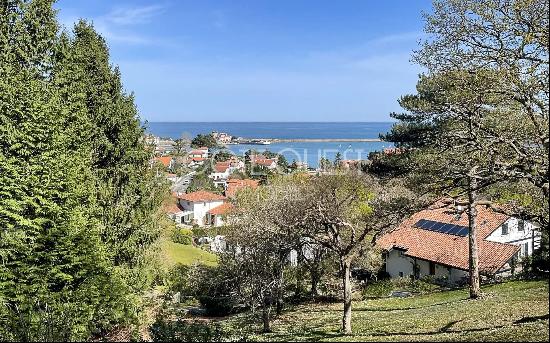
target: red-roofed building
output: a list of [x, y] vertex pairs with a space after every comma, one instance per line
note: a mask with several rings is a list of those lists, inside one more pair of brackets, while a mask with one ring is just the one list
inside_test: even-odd
[[248, 187], [253, 188], [257, 188], [259, 184], [259, 180], [247, 179], [229, 179], [227, 182], [227, 187], [225, 193], [226, 196], [230, 198], [234, 197], [238, 191], [244, 188]]
[[209, 224], [210, 225], [215, 226], [219, 226], [223, 225], [224, 221], [223, 220], [224, 216], [228, 214], [231, 210], [234, 207], [229, 203], [227, 202], [223, 203], [223, 204], [212, 209], [207, 212], [206, 219]]
[[263, 155], [259, 154], [256, 155], [252, 154], [250, 156], [250, 161], [252, 165], [257, 165], [265, 167], [271, 170], [272, 169], [276, 169], [277, 167], [277, 160], [275, 159], [267, 158]]
[[164, 167], [169, 168], [169, 169], [173, 167], [174, 161], [174, 160], [172, 156], [164, 156], [160, 157], [154, 157], [153, 160], [154, 162], [161, 163]]
[[[468, 230], [468, 218], [466, 213], [458, 214], [454, 208], [438, 205], [415, 214], [406, 220], [395, 230], [382, 236], [377, 241], [377, 245], [385, 251], [386, 265], [386, 271], [393, 277], [413, 276], [417, 278], [428, 275], [454, 283], [467, 281], [468, 277], [469, 253]], [[511, 271], [511, 263], [513, 259], [518, 260], [525, 256], [531, 255], [540, 245], [540, 234], [531, 223], [496, 212], [484, 206], [477, 206], [478, 238], [478, 247], [480, 272], [485, 276], [508, 275]]]
[[226, 197], [224, 196], [206, 191], [198, 191], [190, 193], [177, 195], [178, 201], [178, 205], [184, 210], [175, 219], [177, 223], [192, 225], [206, 226], [211, 225], [222, 225], [221, 221], [217, 220], [215, 216], [210, 215], [208, 212], [214, 209], [225, 204]]
[[189, 152], [188, 156], [193, 159], [194, 158], [208, 158], [208, 155], [209, 151], [207, 147], [202, 147], [193, 150]]
[[217, 162], [213, 168], [213, 172], [208, 176], [213, 179], [216, 186], [226, 187], [226, 181], [233, 172], [239, 170], [244, 170], [245, 164], [235, 156], [232, 156], [229, 160], [221, 162]]

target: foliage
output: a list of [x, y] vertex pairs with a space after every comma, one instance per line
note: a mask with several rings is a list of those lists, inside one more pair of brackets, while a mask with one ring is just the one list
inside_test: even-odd
[[[310, 180], [303, 188], [298, 203], [292, 206], [300, 210], [295, 220], [298, 224], [301, 234], [311, 239], [316, 243], [328, 249], [338, 258], [342, 280], [344, 311], [342, 325], [342, 331], [347, 334], [351, 333], [351, 266], [360, 257], [368, 257], [374, 246], [373, 237], [386, 230], [395, 226], [405, 217], [407, 213], [411, 213], [415, 204], [413, 194], [398, 182], [389, 183], [383, 187], [373, 178], [353, 172], [322, 175]], [[290, 212], [285, 215], [290, 216]]]
[[217, 162], [223, 162], [228, 160], [235, 155], [229, 150], [227, 149], [223, 149], [218, 151], [217, 151], [214, 156], [214, 161]]
[[0, 257], [0, 338], [8, 340], [86, 340], [93, 334], [101, 334], [115, 325], [133, 322], [137, 317], [137, 296], [150, 284], [152, 277], [148, 272], [149, 252], [159, 233], [156, 218], [166, 187], [149, 168], [150, 153], [143, 142], [143, 133], [132, 97], [123, 92], [119, 71], [110, 65], [106, 44], [90, 25], [81, 22], [76, 25], [72, 36], [60, 34], [51, 1], [11, 1], [0, 4], [0, 228]]
[[185, 245], [192, 245], [193, 241], [193, 235], [192, 230], [183, 228], [175, 228], [172, 233], [171, 238], [174, 243], [177, 243]]
[[206, 147], [210, 149], [211, 148], [217, 148], [218, 146], [216, 140], [212, 134], [199, 134], [194, 138], [193, 138], [191, 142], [191, 146], [194, 148]]
[[208, 175], [207, 173], [203, 172], [197, 172], [193, 177], [189, 185], [186, 190], [186, 193], [190, 193], [201, 190], [204, 190], [216, 193], [221, 194], [223, 190], [215, 185], [213, 181]]

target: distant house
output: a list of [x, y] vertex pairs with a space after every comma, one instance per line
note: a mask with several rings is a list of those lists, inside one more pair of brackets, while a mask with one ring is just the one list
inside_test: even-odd
[[193, 157], [188, 159], [188, 166], [191, 167], [192, 167], [204, 164], [204, 161], [207, 159], [200, 157]]
[[[213, 193], [205, 191], [198, 191], [193, 193], [183, 194], [177, 194], [178, 199], [177, 204], [182, 210], [174, 216], [174, 220], [178, 223], [190, 225], [208, 226], [213, 225], [215, 226], [223, 224], [220, 220], [224, 210], [227, 210], [227, 206], [225, 203], [226, 197]], [[224, 206], [222, 208], [215, 211], [213, 210], [220, 206]]]
[[178, 178], [178, 175], [176, 174], [171, 173], [167, 173], [166, 176], [168, 180], [172, 182], [176, 182]]
[[[469, 255], [468, 232], [468, 218], [466, 213], [459, 214], [452, 208], [439, 205], [414, 214], [406, 220], [395, 230], [382, 236], [376, 243], [385, 251], [385, 267], [391, 278], [408, 276], [417, 278], [428, 275], [435, 278], [444, 279], [451, 283], [466, 282], [468, 278]], [[485, 276], [492, 277], [509, 275], [512, 271], [513, 265], [524, 257], [531, 255], [540, 245], [540, 234], [532, 223], [496, 212], [484, 206], [478, 206], [478, 246], [480, 273]]]
[[231, 142], [233, 138], [232, 136], [224, 132], [218, 132], [214, 131], [213, 130], [212, 135], [218, 144], [226, 144], [231, 143]]
[[189, 158], [193, 159], [198, 158], [206, 159], [209, 155], [209, 151], [207, 147], [200, 147], [202, 148], [195, 149], [189, 152], [188, 154]]
[[206, 215], [206, 219], [207, 225], [216, 226], [222, 226], [224, 223], [224, 216], [225, 216], [230, 212], [233, 207], [230, 203], [226, 202], [221, 205], [214, 208], [208, 211]]
[[218, 162], [214, 165], [213, 172], [208, 176], [213, 179], [215, 184], [220, 185], [226, 186], [226, 181], [232, 172], [244, 169], [244, 163], [233, 156], [227, 161], [222, 162]]
[[227, 178], [229, 177], [231, 170], [230, 162], [217, 162], [213, 168], [213, 172], [208, 176], [211, 178], [215, 181], [228, 179]]
[[153, 160], [155, 162], [161, 163], [163, 166], [169, 169], [171, 169], [174, 165], [175, 162], [173, 157], [171, 156], [164, 156], [160, 157], [154, 157]]
[[259, 154], [251, 154], [250, 157], [250, 161], [251, 165], [257, 165], [265, 167], [270, 170], [276, 169], [277, 167], [277, 159], [267, 158], [263, 155]]
[[253, 189], [258, 187], [259, 183], [259, 181], [258, 180], [248, 179], [230, 179], [228, 180], [227, 181], [227, 186], [225, 191], [225, 195], [229, 198], [231, 198], [235, 197], [236, 193], [240, 190], [248, 187]]

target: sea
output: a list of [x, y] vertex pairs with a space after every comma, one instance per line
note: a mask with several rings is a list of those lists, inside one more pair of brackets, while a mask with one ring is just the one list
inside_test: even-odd
[[[379, 134], [388, 132], [393, 124], [392, 122], [145, 122], [146, 131], [156, 136], [177, 139], [183, 137], [192, 138], [199, 134], [207, 134], [213, 131], [224, 132], [237, 137], [267, 139], [354, 139], [379, 138]], [[339, 151], [343, 159], [355, 160], [367, 158], [370, 152], [394, 146], [389, 142], [344, 142], [340, 141], [334, 142], [327, 141], [325, 142], [281, 142], [268, 145], [253, 145], [245, 144], [227, 145], [227, 148], [237, 155], [242, 155], [247, 151], [251, 149], [261, 152], [267, 150], [277, 153], [283, 154], [290, 164], [294, 161], [307, 163], [309, 167], [316, 168], [320, 159], [323, 157], [333, 161]]]

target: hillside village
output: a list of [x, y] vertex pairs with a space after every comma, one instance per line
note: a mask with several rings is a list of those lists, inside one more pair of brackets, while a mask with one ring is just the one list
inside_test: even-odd
[[[463, 208], [453, 206], [443, 200], [428, 208], [415, 213], [401, 223], [397, 229], [379, 238], [377, 242], [383, 256], [385, 270], [391, 278], [411, 277], [418, 279], [426, 276], [450, 284], [468, 284], [468, 219]], [[259, 153], [248, 153], [244, 158], [229, 154], [221, 161], [216, 161], [212, 156], [217, 149], [200, 148], [190, 148], [184, 160], [190, 170], [195, 170], [206, 164], [213, 164], [208, 176], [216, 187], [216, 191], [200, 189], [189, 192], [172, 192], [171, 202], [165, 209], [166, 215], [181, 229], [220, 227], [225, 226], [225, 218], [233, 208], [232, 202], [240, 190], [260, 188], [265, 178], [254, 179], [249, 176], [253, 166], [260, 166], [265, 172], [282, 174], [294, 172], [307, 172], [311, 175], [330, 174], [329, 170], [308, 170], [304, 168], [296, 170], [283, 170], [275, 158], [269, 158]], [[521, 261], [531, 255], [540, 247], [541, 233], [533, 223], [499, 213], [480, 205], [478, 214], [481, 224], [479, 229], [480, 259], [480, 270], [485, 278], [505, 278], [521, 271]], [[173, 172], [178, 157], [171, 155], [174, 145], [156, 138], [156, 145], [154, 161], [161, 164], [168, 179], [174, 184], [179, 181]], [[221, 252], [226, 246], [224, 235], [217, 234], [210, 236], [194, 236], [193, 243], [213, 252]], [[358, 170], [358, 166], [362, 161], [343, 159], [338, 167], [343, 170]], [[231, 141], [228, 134], [214, 132], [212, 135], [220, 145]], [[382, 152], [389, 157], [402, 153], [403, 149], [387, 148]], [[295, 265], [298, 252], [294, 251], [289, 254], [289, 262]], [[311, 251], [301, 251], [307, 256], [313, 255]]]

